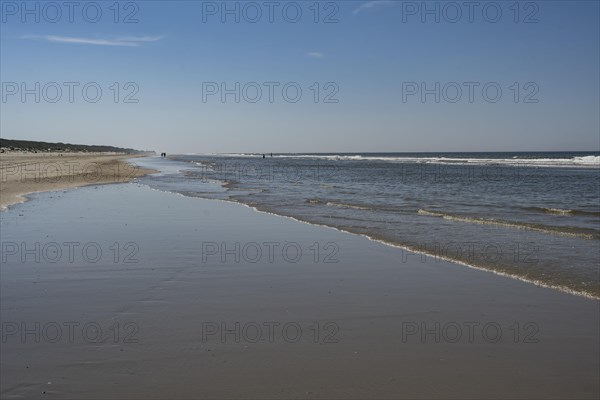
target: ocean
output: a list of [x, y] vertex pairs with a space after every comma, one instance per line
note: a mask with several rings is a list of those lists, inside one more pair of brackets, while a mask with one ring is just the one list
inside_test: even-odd
[[600, 299], [600, 152], [498, 152], [494, 153], [383, 153], [303, 154], [257, 154], [179, 155], [161, 161], [163, 173], [138, 180], [156, 189], [174, 192], [187, 196], [218, 199], [242, 203], [262, 211], [294, 218], [308, 223], [333, 227], [407, 250], [398, 261], [398, 266], [410, 261], [451, 260], [461, 264], [587, 297]]

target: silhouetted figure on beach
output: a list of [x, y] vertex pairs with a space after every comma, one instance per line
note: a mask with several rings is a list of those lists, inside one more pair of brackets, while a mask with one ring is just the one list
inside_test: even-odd
[[273, 157], [273, 153], [270, 153], [270, 157]]
[[264, 155], [263, 153], [262, 158], [265, 159], [265, 154]]

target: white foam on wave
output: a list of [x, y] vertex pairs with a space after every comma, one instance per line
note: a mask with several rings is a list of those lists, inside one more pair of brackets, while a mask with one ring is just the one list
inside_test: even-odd
[[568, 215], [573, 213], [573, 210], [556, 208], [547, 208], [544, 210], [548, 213], [560, 215]]
[[331, 202], [327, 202], [326, 204], [327, 206], [331, 206], [343, 208], [347, 208], [363, 210], [370, 210], [370, 208], [362, 206], [349, 204], [343, 203]]
[[[516, 155], [511, 158], [472, 158], [442, 157], [378, 156], [356, 155], [330, 155], [308, 154], [279, 154], [272, 158], [286, 158], [309, 159], [335, 161], [381, 161], [395, 163], [412, 163], [433, 164], [456, 165], [496, 165], [519, 166], [554, 167], [575, 167], [600, 168], [600, 156], [591, 155], [587, 156], [578, 156], [570, 158], [520, 158]], [[234, 157], [241, 157], [256, 158], [257, 154], [239, 153], [237, 154], [222, 154], [219, 156]]]
[[590, 156], [592, 155], [588, 156], [574, 157], [573, 162], [577, 164], [590, 165], [600, 166], [600, 156]]
[[[535, 231], [550, 234], [581, 238], [589, 240], [594, 240], [594, 235], [587, 233], [565, 231], [557, 229], [551, 229], [550, 227], [536, 226], [532, 224], [526, 223], [488, 219], [467, 217], [442, 213], [434, 212], [422, 209], [419, 209], [417, 214], [433, 217], [437, 217], [452, 221], [474, 224], [489, 225], [494, 225], [502, 227]], [[570, 210], [554, 209], [546, 209], [553, 213], [559, 213], [563, 215], [571, 211]]]

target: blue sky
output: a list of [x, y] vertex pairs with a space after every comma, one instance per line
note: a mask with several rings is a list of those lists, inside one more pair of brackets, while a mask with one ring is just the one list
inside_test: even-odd
[[[142, 1], [120, 2], [117, 16], [113, 1], [79, 2], [70, 21], [69, 11], [59, 0], [61, 15], [43, 2], [2, 1], [0, 68], [2, 86], [1, 137], [8, 138], [124, 146], [172, 153], [205, 152], [525, 151], [594, 150], [600, 149], [599, 12], [598, 1], [477, 2], [471, 10], [459, 2], [346, 1], [318, 3], [318, 16], [314, 1], [274, 2], [272, 22], [265, 2]], [[84, 97], [83, 85], [101, 88], [102, 96], [95, 104]], [[240, 102], [235, 102], [235, 93], [221, 98], [221, 84], [234, 91], [238, 81]], [[72, 103], [65, 82], [74, 82]], [[292, 102], [298, 87], [303, 91], [297, 102]], [[421, 98], [422, 85], [433, 92]], [[221, 12], [238, 7], [240, 13], [226, 14]], [[138, 103], [124, 102], [128, 93]], [[23, 87], [33, 92], [21, 98]], [[439, 9], [438, 16], [422, 12]], [[273, 89], [273, 102], [269, 101], [269, 86]], [[63, 89], [57, 101], [56, 85]], [[498, 87], [503, 93], [493, 102]], [[218, 94], [208, 94], [207, 90], [217, 88]], [[293, 23], [298, 8], [303, 13]], [[470, 102], [468, 88], [474, 88]], [[102, 12], [95, 22], [97, 8]]]

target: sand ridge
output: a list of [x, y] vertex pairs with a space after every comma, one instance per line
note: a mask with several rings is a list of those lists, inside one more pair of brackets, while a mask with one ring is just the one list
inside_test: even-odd
[[26, 200], [26, 195], [31, 193], [60, 190], [95, 184], [122, 183], [157, 171], [140, 168], [124, 160], [146, 155], [136, 155], [117, 153], [39, 153], [10, 152], [0, 154], [0, 209], [5, 209], [9, 206]]

